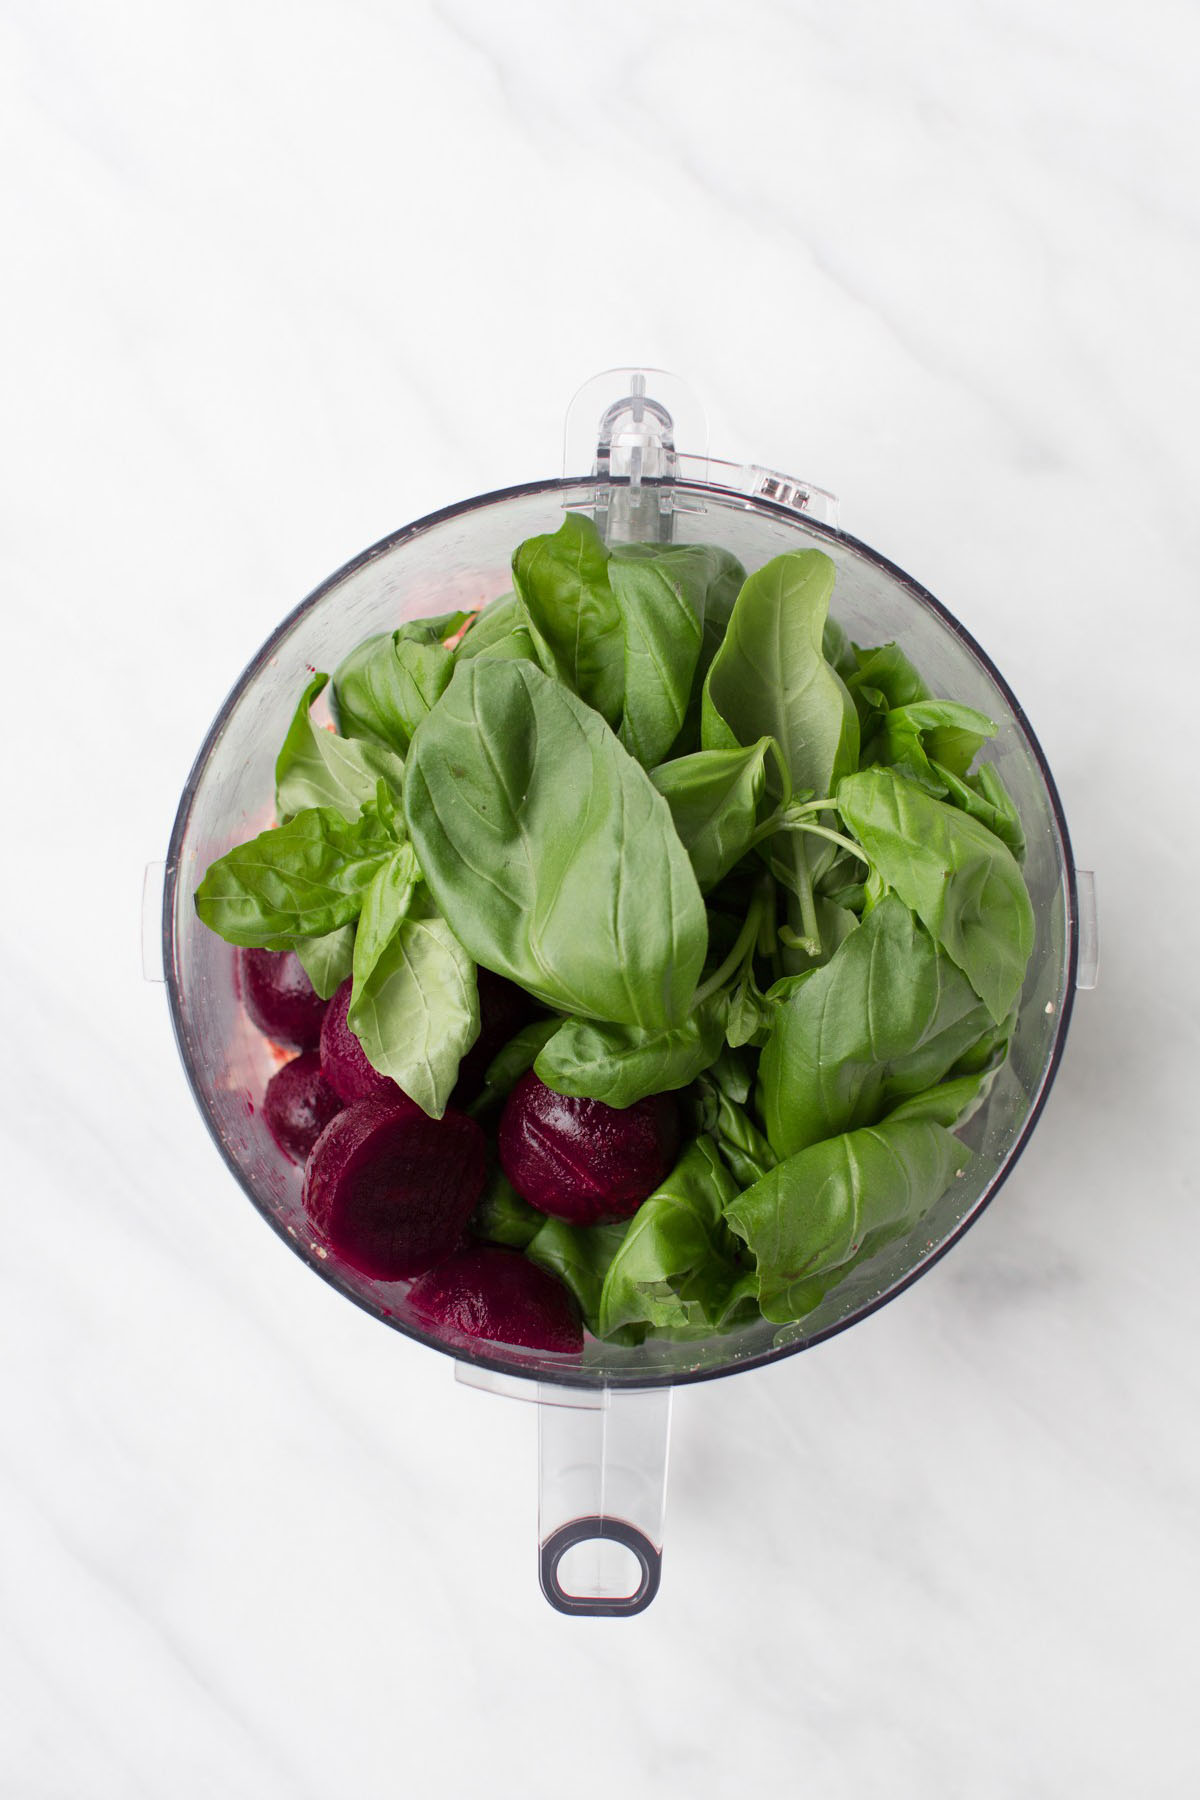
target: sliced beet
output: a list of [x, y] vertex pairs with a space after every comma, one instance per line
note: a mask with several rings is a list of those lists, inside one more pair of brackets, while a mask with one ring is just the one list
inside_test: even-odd
[[480, 1013], [480, 1030], [478, 1038], [462, 1059], [453, 1098], [456, 1104], [464, 1105], [476, 1097], [482, 1088], [488, 1066], [501, 1049], [535, 1016], [537, 1008], [530, 996], [520, 987], [489, 970], [480, 967], [476, 970]]
[[488, 1246], [477, 1246], [460, 1251], [415, 1282], [409, 1294], [409, 1304], [418, 1321], [453, 1339], [481, 1339], [564, 1354], [579, 1354], [584, 1343], [579, 1314], [574, 1298], [560, 1281], [515, 1250]]
[[243, 947], [238, 953], [238, 973], [241, 998], [248, 1014], [257, 1028], [274, 1041], [300, 1049], [308, 1049], [317, 1045], [327, 1004], [315, 991], [295, 953]]
[[264, 1095], [263, 1114], [274, 1141], [291, 1160], [300, 1163], [305, 1161], [324, 1128], [341, 1109], [344, 1104], [322, 1076], [319, 1053], [309, 1049], [283, 1065], [269, 1081]]
[[360, 1041], [348, 1025], [347, 1015], [352, 993], [352, 979], [348, 978], [339, 987], [328, 1004], [320, 1032], [320, 1052], [322, 1071], [326, 1080], [343, 1101], [349, 1104], [369, 1098], [397, 1100], [404, 1097], [398, 1083], [375, 1069], [368, 1059]]
[[538, 1210], [578, 1225], [606, 1223], [630, 1216], [673, 1168], [679, 1145], [678, 1105], [674, 1094], [653, 1095], [620, 1110], [595, 1100], [565, 1097], [549, 1089], [531, 1069], [519, 1080], [508, 1099], [499, 1125], [498, 1148], [502, 1169], [519, 1194]]
[[348, 1106], [329, 1123], [313, 1147], [305, 1172], [303, 1202], [310, 1220], [336, 1254], [360, 1272], [385, 1281], [422, 1274], [455, 1250], [482, 1190], [486, 1168], [486, 1144], [479, 1126], [465, 1115], [449, 1110], [441, 1120], [433, 1120], [403, 1095], [399, 1100], [366, 1099]]

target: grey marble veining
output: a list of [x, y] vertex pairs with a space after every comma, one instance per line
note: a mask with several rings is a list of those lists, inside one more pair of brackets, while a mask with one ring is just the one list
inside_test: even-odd
[[[0, 223], [6, 255], [0, 514], [8, 693], [0, 1290], [0, 1795], [5, 1800], [294, 1800], [484, 1790], [505, 1800], [787, 1791], [833, 1800], [1061, 1800], [1066, 1794], [1184, 1800], [1200, 1787], [1192, 1649], [1200, 1579], [1199, 1200], [1191, 1138], [1199, 1057], [1192, 672], [1196, 668], [1198, 195], [1194, 7], [1006, 4], [619, 3], [593, 11], [538, 1], [101, 8], [12, 2], [0, 15]], [[534, 1412], [455, 1385], [450, 1364], [383, 1330], [288, 1258], [224, 1173], [185, 1089], [162, 998], [137, 969], [141, 865], [163, 854], [180, 786], [219, 701], [272, 626], [337, 564], [407, 520], [464, 495], [558, 471], [566, 401], [593, 371], [632, 360], [677, 370], [703, 395], [713, 453], [806, 475], [841, 494], [843, 524], [926, 583], [990, 650], [1028, 711], [1060, 783], [1080, 862], [1100, 872], [1103, 985], [1081, 1001], [1047, 1114], [1002, 1195], [952, 1254], [892, 1306], [809, 1356], [679, 1393], [663, 1589], [634, 1623], [561, 1620], [536, 1591]]]

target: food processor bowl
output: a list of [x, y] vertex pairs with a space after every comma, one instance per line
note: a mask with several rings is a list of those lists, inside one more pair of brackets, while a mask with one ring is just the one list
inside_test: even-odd
[[[182, 795], [167, 855], [161, 914], [166, 985], [179, 1052], [197, 1104], [231, 1173], [272, 1228], [323, 1279], [400, 1334], [457, 1361], [465, 1380], [550, 1403], [543, 1413], [541, 1573], [548, 1599], [565, 1611], [633, 1612], [648, 1604], [658, 1580], [670, 1387], [730, 1375], [803, 1351], [856, 1323], [907, 1287], [954, 1244], [1002, 1186], [1035, 1125], [1062, 1055], [1081, 959], [1092, 960], [1090, 917], [1051, 772], [1020, 704], [985, 652], [942, 604], [888, 559], [838, 528], [833, 500], [811, 485], [755, 467], [740, 468], [674, 450], [668, 378], [646, 371], [616, 371], [583, 389], [583, 412], [592, 419], [592, 473], [545, 479], [464, 500], [404, 527], [338, 569], [285, 619], [235, 683], [200, 750]], [[987, 713], [1000, 728], [981, 756], [996, 765], [1021, 817], [1036, 931], [1010, 1054], [983, 1105], [960, 1133], [974, 1153], [968, 1169], [908, 1234], [847, 1275], [806, 1319], [782, 1326], [761, 1319], [709, 1339], [622, 1346], [587, 1338], [582, 1356], [570, 1358], [486, 1342], [449, 1347], [409, 1314], [405, 1283], [373, 1281], [332, 1258], [301, 1205], [301, 1170], [279, 1155], [259, 1104], [276, 1062], [237, 1000], [234, 950], [198, 921], [192, 894], [210, 862], [273, 823], [273, 764], [301, 692], [315, 670], [332, 670], [361, 639], [423, 616], [482, 607], [510, 589], [512, 549], [529, 536], [555, 531], [569, 509], [593, 516], [611, 540], [650, 537], [721, 545], [752, 571], [783, 551], [816, 547], [837, 564], [832, 614], [858, 644], [896, 641], [933, 689]], [[593, 1544], [594, 1566], [567, 1587], [564, 1575], [583, 1540]], [[596, 439], [597, 394], [611, 394]], [[637, 1578], [629, 1593], [619, 1567], [624, 1558]]]

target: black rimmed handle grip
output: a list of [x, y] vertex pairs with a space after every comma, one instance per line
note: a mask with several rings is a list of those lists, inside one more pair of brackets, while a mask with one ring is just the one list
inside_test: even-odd
[[[660, 1584], [662, 1553], [641, 1530], [624, 1520], [594, 1515], [569, 1521], [550, 1534], [540, 1545], [539, 1576], [543, 1595], [557, 1611], [574, 1616], [625, 1617], [642, 1612], [654, 1599]], [[597, 1538], [616, 1541], [632, 1552], [640, 1567], [640, 1579], [634, 1591], [626, 1596], [590, 1596], [572, 1595], [563, 1588], [557, 1574], [563, 1556], [576, 1545]]]

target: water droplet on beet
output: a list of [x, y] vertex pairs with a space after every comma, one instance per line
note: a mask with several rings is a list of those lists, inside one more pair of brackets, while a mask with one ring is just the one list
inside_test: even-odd
[[571, 1098], [554, 1093], [530, 1069], [511, 1092], [500, 1121], [498, 1145], [502, 1169], [522, 1197], [540, 1211], [582, 1226], [610, 1222], [630, 1216], [674, 1167], [679, 1145], [678, 1103], [673, 1093], [650, 1096], [620, 1110], [595, 1100]]
[[313, 1149], [304, 1174], [303, 1203], [311, 1223], [340, 1258], [362, 1273], [382, 1281], [417, 1276], [451, 1254], [458, 1245], [484, 1185], [487, 1149], [481, 1128], [464, 1114], [448, 1111], [441, 1120], [433, 1120], [403, 1095], [399, 1100], [366, 1099], [346, 1107], [327, 1125]]
[[268, 1082], [263, 1101], [264, 1117], [273, 1138], [283, 1153], [298, 1164], [305, 1161], [325, 1127], [342, 1108], [342, 1102], [323, 1077], [318, 1053], [310, 1049], [285, 1064]]
[[584, 1341], [575, 1299], [560, 1281], [515, 1250], [488, 1246], [474, 1246], [458, 1252], [415, 1282], [408, 1296], [409, 1308], [419, 1321], [450, 1340], [483, 1340], [563, 1354], [580, 1354]]
[[369, 1098], [397, 1100], [405, 1097], [395, 1080], [376, 1070], [370, 1062], [360, 1041], [348, 1025], [347, 1017], [352, 991], [352, 978], [347, 978], [336, 991], [328, 1005], [320, 1031], [320, 1054], [322, 1070], [326, 1080], [340, 1098], [348, 1104]]
[[240, 996], [248, 1014], [258, 1029], [275, 1042], [303, 1050], [315, 1047], [319, 1040], [326, 1004], [315, 991], [295, 952], [245, 948], [238, 951], [237, 964]]

